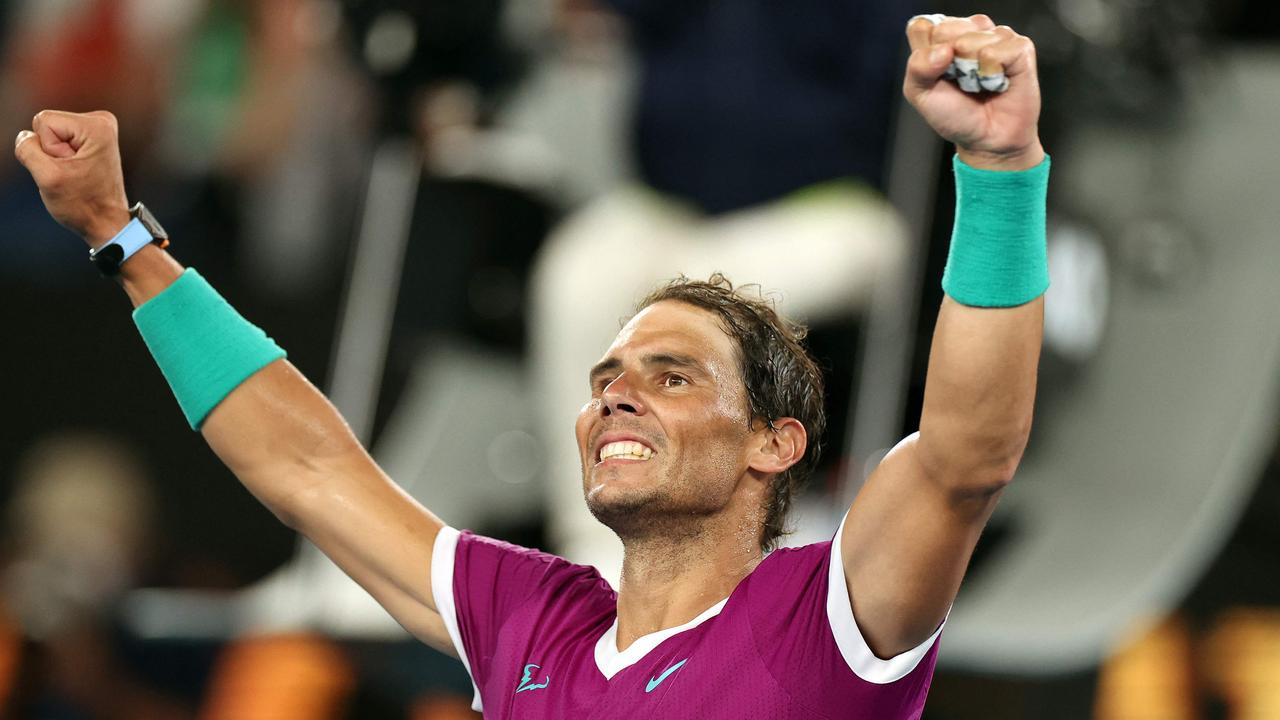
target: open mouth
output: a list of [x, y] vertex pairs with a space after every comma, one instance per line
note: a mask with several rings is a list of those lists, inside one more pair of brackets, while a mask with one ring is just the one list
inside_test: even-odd
[[603, 445], [598, 454], [598, 462], [604, 462], [611, 459], [637, 461], [647, 461], [654, 455], [654, 451], [642, 443], [631, 441], [618, 441]]

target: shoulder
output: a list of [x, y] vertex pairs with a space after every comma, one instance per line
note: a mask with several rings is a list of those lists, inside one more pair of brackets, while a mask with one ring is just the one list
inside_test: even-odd
[[751, 616], [753, 629], [758, 635], [772, 632], [794, 633], [800, 619], [811, 620], [815, 626], [825, 627], [825, 604], [832, 542], [826, 541], [809, 545], [779, 549], [772, 552], [755, 569], [742, 584], [743, 605]]
[[776, 655], [781, 667], [812, 664], [818, 656], [824, 657], [833, 676], [851, 675], [870, 685], [892, 685], [912, 674], [931, 675], [936, 641], [941, 629], [918, 647], [892, 658], [880, 659], [869, 648], [857, 625], [848, 593], [837, 533], [835, 540], [775, 551], [752, 573], [745, 597], [757, 645], [763, 654]]
[[828, 566], [832, 550], [832, 541], [825, 541], [802, 546], [780, 548], [770, 553], [751, 574], [753, 581], [770, 582], [785, 578], [791, 578], [818, 573]]

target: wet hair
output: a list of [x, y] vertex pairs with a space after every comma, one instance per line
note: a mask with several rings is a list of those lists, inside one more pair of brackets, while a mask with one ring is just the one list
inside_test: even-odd
[[735, 286], [719, 272], [705, 281], [694, 280], [681, 276], [656, 289], [636, 305], [636, 313], [661, 301], [678, 301], [712, 312], [718, 316], [723, 330], [734, 340], [738, 350], [741, 377], [744, 381], [752, 423], [763, 422], [772, 429], [774, 420], [785, 417], [796, 418], [807, 430], [808, 443], [802, 459], [772, 479], [765, 505], [765, 520], [760, 539], [763, 550], [771, 551], [786, 532], [785, 521], [795, 495], [808, 479], [818, 462], [825, 423], [823, 375], [803, 344], [808, 328], [779, 314], [772, 300], [763, 296], [758, 285]]

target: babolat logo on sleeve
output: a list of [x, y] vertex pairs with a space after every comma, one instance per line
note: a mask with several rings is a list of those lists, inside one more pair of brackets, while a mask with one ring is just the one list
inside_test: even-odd
[[518, 686], [515, 692], [518, 693], [530, 690], [534, 690], [546, 688], [549, 684], [550, 676], [546, 675], [541, 683], [537, 683], [533, 682], [533, 671], [542, 669], [538, 664], [527, 664], [524, 668], [522, 677]]

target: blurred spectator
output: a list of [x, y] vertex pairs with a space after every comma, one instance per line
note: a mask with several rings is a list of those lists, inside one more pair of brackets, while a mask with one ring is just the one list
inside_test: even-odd
[[[3, 75], [3, 101], [0, 113], [10, 128], [27, 127], [33, 113], [49, 107], [78, 111], [110, 109], [120, 117], [122, 153], [134, 160], [129, 167], [142, 168], [166, 111], [169, 63], [160, 61], [169, 57], [194, 0], [170, 0], [166, 12], [138, 12], [145, 3], [122, 0], [69, 0], [59, 3], [22, 0], [10, 4]], [[0, 248], [7, 258], [0, 271], [48, 285], [90, 280], [95, 273], [83, 271], [82, 251], [74, 242], [43, 241], [61, 233], [49, 221], [33, 185], [9, 155], [0, 168], [0, 211], [6, 219], [7, 232], [0, 234]]]
[[112, 438], [87, 434], [66, 434], [45, 439], [30, 450], [18, 474], [14, 495], [7, 508], [6, 539], [0, 607], [8, 627], [1, 631], [0, 690], [8, 689], [7, 697], [0, 697], [5, 718], [189, 718], [189, 710], [143, 682], [120, 656], [114, 639], [113, 616], [116, 604], [131, 589], [148, 561], [153, 505], [144, 467], [131, 451]]
[[[354, 216], [359, 186], [370, 145], [372, 95], [342, 51], [341, 12], [336, 0], [211, 0], [203, 9], [176, 61], [172, 104], [161, 140], [166, 165], [195, 195], [197, 216], [186, 227], [210, 254], [221, 257], [232, 251], [244, 282], [276, 301], [308, 299], [337, 280]], [[207, 212], [231, 214], [229, 218], [208, 223]]]
[[621, 566], [621, 546], [583, 507], [577, 451], [568, 427], [587, 393], [585, 372], [602, 354], [634, 302], [657, 283], [682, 273], [699, 278], [721, 270], [737, 282], [757, 282], [767, 291], [782, 290], [780, 305], [788, 314], [811, 321], [849, 315], [863, 307], [874, 284], [898, 271], [904, 237], [896, 215], [878, 192], [901, 59], [902, 31], [913, 3], [851, 0], [806, 0], [800, 3], [610, 0], [599, 7], [577, 0], [563, 4], [570, 16], [589, 17], [609, 6], [626, 22], [639, 68], [638, 92], [632, 116], [633, 148], [642, 182], [606, 194], [569, 219], [552, 235], [536, 266], [532, 300], [534, 371], [549, 455], [551, 529], [561, 551], [573, 560], [595, 564], [612, 580]]
[[[341, 10], [336, 0], [71, 0], [55, 3], [26, 0], [15, 4], [5, 68], [8, 125], [21, 128], [38, 109], [109, 110], [118, 116], [130, 198], [146, 200], [185, 250], [184, 258], [209, 270], [239, 266], [249, 282], [270, 297], [296, 299], [335, 279], [352, 220], [368, 144], [370, 94], [341, 50]], [[16, 165], [9, 159], [0, 178], [0, 205], [11, 228], [4, 242], [14, 245], [5, 268], [49, 283], [57, 278], [91, 280], [75, 243], [38, 240], [54, 233], [28, 178], [14, 172]]]

